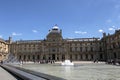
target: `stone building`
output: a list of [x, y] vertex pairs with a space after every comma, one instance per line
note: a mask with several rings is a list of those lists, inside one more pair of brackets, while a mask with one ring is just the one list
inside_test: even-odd
[[113, 60], [120, 60], [120, 30], [116, 30], [115, 33], [110, 35], [111, 34], [106, 35], [106, 33], [103, 33], [103, 38], [100, 40], [104, 43], [104, 47], [103, 45], [104, 48], [104, 52], [106, 53], [105, 57], [106, 55], [106, 60], [110, 61]]
[[7, 41], [0, 39], [0, 60], [5, 59], [6, 55], [9, 53], [13, 54], [15, 57], [16, 58], [21, 61], [33, 61], [48, 60], [52, 60], [61, 61], [66, 59], [70, 59], [72, 61], [91, 61], [96, 60], [105, 61], [113, 59], [119, 59], [120, 57], [120, 30], [116, 30], [114, 34], [110, 35], [111, 34], [106, 35], [106, 33], [103, 33], [103, 37], [101, 39], [99, 38], [82, 38], [68, 39], [64, 39], [62, 36], [62, 30], [60, 29], [55, 25], [49, 32], [44, 40], [22, 40], [12, 41], [11, 36]]
[[0, 61], [6, 59], [8, 57], [6, 57], [8, 54], [8, 42], [7, 42], [4, 40], [0, 38]]
[[82, 60], [87, 61], [97, 59], [101, 60], [105, 60], [103, 48], [103, 44], [99, 38], [84, 38], [68, 39], [63, 39], [62, 34], [62, 30], [60, 29], [56, 26], [54, 26], [49, 32], [46, 37], [46, 39], [42, 40], [23, 40], [12, 42], [10, 45], [10, 53], [13, 53], [19, 60], [28, 61], [33, 61], [46, 60], [50, 60], [63, 61], [61, 60], [69, 59], [73, 61], [80, 61]]

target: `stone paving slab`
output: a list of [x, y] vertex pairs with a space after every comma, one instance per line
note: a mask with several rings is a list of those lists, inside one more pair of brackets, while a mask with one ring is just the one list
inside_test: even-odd
[[14, 77], [9, 73], [1, 67], [0, 68], [0, 80], [18, 80]]

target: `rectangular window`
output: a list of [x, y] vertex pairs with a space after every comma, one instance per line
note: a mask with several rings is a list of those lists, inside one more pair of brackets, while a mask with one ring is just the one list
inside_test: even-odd
[[82, 47], [80, 47], [80, 52], [82, 52]]
[[26, 50], [26, 48], [23, 49]]
[[91, 47], [91, 52], [93, 52], [93, 47]]
[[87, 52], [87, 47], [85, 47], [85, 51]]
[[77, 51], [77, 47], [75, 47], [75, 51]]

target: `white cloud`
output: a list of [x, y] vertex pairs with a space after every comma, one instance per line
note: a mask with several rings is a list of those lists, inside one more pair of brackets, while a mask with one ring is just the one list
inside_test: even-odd
[[86, 34], [88, 32], [76, 31], [74, 32], [77, 34]]
[[110, 28], [107, 30], [111, 31], [115, 31], [115, 29], [114, 28]]
[[115, 26], [113, 26], [107, 29], [110, 31], [114, 31], [118, 28]]
[[97, 31], [102, 33], [105, 32], [101, 29], [100, 29]]
[[112, 26], [112, 28], [115, 28], [115, 26]]
[[12, 36], [21, 36], [22, 34], [23, 33], [18, 33], [14, 32], [13, 31]]
[[32, 30], [33, 33], [37, 33], [39, 31], [36, 30]]

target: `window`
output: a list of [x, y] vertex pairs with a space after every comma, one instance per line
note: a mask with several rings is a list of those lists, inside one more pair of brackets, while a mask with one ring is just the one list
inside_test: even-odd
[[82, 52], [82, 47], [80, 47], [80, 51]]
[[100, 46], [100, 51], [102, 51], [102, 48]]
[[52, 52], [56, 52], [56, 48], [52, 48], [51, 51]]
[[35, 44], [32, 46], [35, 47]]
[[30, 60], [30, 55], [28, 55], [28, 59]]
[[32, 49], [35, 50], [35, 48]]
[[52, 40], [55, 41], [55, 39]]
[[35, 55], [33, 55], [33, 60], [35, 60]]
[[26, 47], [26, 44], [23, 46]]
[[93, 47], [91, 47], [91, 52], [93, 52]]
[[101, 53], [100, 55], [100, 59], [103, 59], [103, 55]]
[[85, 51], [87, 52], [87, 47], [85, 47]]
[[31, 47], [30, 43], [29, 46], [30, 47]]
[[86, 54], [86, 59], [88, 59], [88, 54]]
[[26, 48], [23, 49], [26, 50]]
[[93, 54], [91, 54], [91, 59], [93, 59]]
[[75, 47], [75, 51], [77, 51], [77, 47]]
[[114, 54], [114, 58], [117, 58], [117, 56], [115, 52]]
[[76, 61], [78, 58], [77, 53], [75, 56]]
[[80, 58], [83, 59], [83, 57], [84, 56], [80, 55]]
[[70, 51], [72, 52], [72, 47], [70, 47]]
[[40, 58], [39, 54], [38, 56], [37, 54], [37, 60], [41, 59]]
[[21, 60], [21, 54], [19, 57], [19, 60]]
[[26, 55], [24, 55], [24, 61], [26, 59]]

